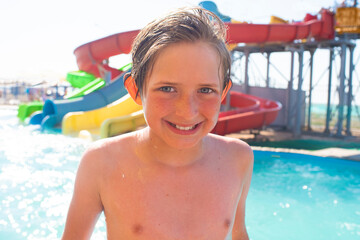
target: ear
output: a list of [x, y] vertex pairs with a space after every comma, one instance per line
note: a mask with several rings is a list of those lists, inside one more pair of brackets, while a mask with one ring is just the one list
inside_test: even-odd
[[231, 88], [232, 86], [232, 82], [230, 79], [227, 85], [226, 85], [222, 93], [221, 98], [221, 102], [224, 100], [227, 94]]
[[124, 85], [127, 90], [129, 94], [132, 98], [138, 105], [142, 105], [141, 99], [138, 93], [138, 89], [136, 85], [135, 80], [131, 75], [132, 74], [128, 73], [124, 76]]

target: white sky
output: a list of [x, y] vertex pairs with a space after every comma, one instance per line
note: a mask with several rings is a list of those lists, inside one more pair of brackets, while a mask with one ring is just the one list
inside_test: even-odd
[[[76, 47], [85, 43], [116, 33], [140, 28], [153, 19], [167, 11], [177, 7], [192, 5], [198, 5], [199, 0], [108, 0], [97, 1], [89, 0], [0, 0], [0, 81], [7, 80], [33, 81], [54, 80], [65, 77], [67, 72], [78, 70], [73, 52]], [[307, 12], [315, 14], [323, 7], [334, 7], [334, 0], [236, 0], [216, 0], [219, 9], [222, 13], [240, 21], [246, 21], [256, 23], [268, 23], [272, 14], [288, 20], [302, 20]]]

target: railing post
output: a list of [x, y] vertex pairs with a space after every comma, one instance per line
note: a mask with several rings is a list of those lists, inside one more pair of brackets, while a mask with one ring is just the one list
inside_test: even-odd
[[346, 75], [345, 77], [346, 57], [346, 46], [344, 42], [341, 46], [341, 57], [340, 76], [340, 83], [338, 91], [339, 91], [339, 96], [338, 115], [337, 130], [336, 135], [337, 137], [341, 137], [342, 136], [344, 112], [344, 101], [345, 85], [345, 81]]
[[312, 91], [313, 73], [313, 58], [315, 50], [311, 49], [310, 52], [310, 77], [309, 90], [308, 113], [307, 126], [307, 130], [310, 131], [311, 131], [311, 116], [312, 98]]
[[301, 133], [301, 128], [302, 112], [301, 110], [303, 102], [302, 95], [303, 72], [303, 61], [304, 49], [302, 45], [299, 51], [298, 50], [299, 58], [299, 75], [297, 92], [296, 111], [295, 126], [293, 132], [294, 137], [300, 137]]
[[331, 92], [332, 74], [332, 67], [334, 55], [334, 49], [332, 48], [330, 48], [329, 63], [329, 70], [328, 87], [327, 105], [325, 128], [324, 133], [329, 134], [330, 134], [330, 130], [329, 125], [330, 125], [331, 103]]

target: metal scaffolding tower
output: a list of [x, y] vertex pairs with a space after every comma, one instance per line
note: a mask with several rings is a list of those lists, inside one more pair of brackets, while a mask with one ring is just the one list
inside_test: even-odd
[[[311, 122], [311, 108], [312, 102], [314, 58], [317, 49], [325, 49], [329, 51], [328, 75], [327, 98], [327, 107], [324, 133], [328, 135], [339, 137], [351, 135], [351, 116], [353, 97], [352, 75], [354, 70], [353, 55], [356, 45], [354, 40], [359, 37], [344, 34], [335, 38], [334, 40], [322, 41], [300, 41], [293, 43], [281, 43], [240, 45], [232, 50], [234, 64], [241, 58], [245, 57], [244, 70], [244, 75], [242, 83], [242, 88], [245, 93], [249, 93], [251, 82], [249, 78], [249, 59], [252, 53], [263, 53], [266, 57], [266, 75], [265, 84], [266, 88], [270, 88], [270, 57], [272, 53], [279, 52], [290, 52], [290, 75], [288, 80], [287, 93], [288, 91], [287, 99], [286, 120], [286, 128], [293, 133], [294, 137], [299, 137], [305, 129], [307, 131], [312, 131]], [[335, 128], [335, 132], [330, 130], [332, 96], [331, 96], [332, 91], [333, 65], [337, 52], [340, 57], [340, 72], [338, 77], [339, 85], [337, 91], [338, 92], [337, 121]], [[309, 76], [309, 86], [307, 94], [308, 97], [307, 126], [302, 126], [302, 119], [304, 119], [304, 108], [305, 100], [303, 96], [304, 70], [304, 54], [306, 51], [310, 55], [309, 64], [310, 73]], [[294, 82], [295, 62], [298, 67], [297, 87], [295, 89]], [[346, 117], [346, 127], [345, 131], [343, 130], [344, 114], [345, 105], [347, 110]], [[348, 63], [349, 67], [348, 77], [346, 77], [346, 69]], [[296, 53], [298, 56], [297, 63], [295, 57]], [[347, 59], [347, 51], [349, 51], [349, 56]]]

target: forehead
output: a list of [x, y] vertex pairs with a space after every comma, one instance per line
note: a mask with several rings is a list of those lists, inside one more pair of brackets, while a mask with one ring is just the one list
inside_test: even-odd
[[190, 75], [192, 78], [213, 80], [220, 81], [222, 75], [220, 62], [220, 54], [214, 46], [206, 42], [200, 41], [195, 42], [185, 42], [175, 43], [168, 46], [159, 51], [154, 61], [149, 77], [151, 81], [161, 79], [161, 77], [167, 77], [167, 80], [175, 79], [188, 78]]

